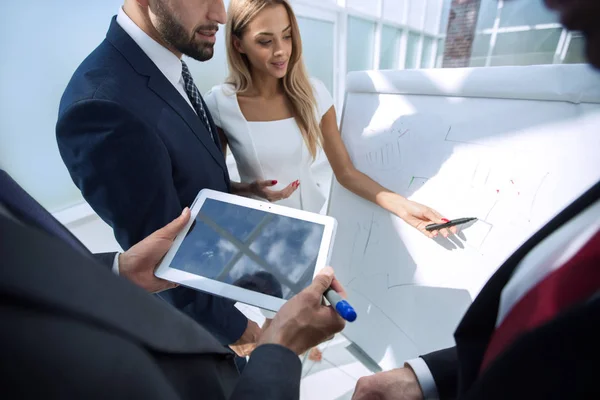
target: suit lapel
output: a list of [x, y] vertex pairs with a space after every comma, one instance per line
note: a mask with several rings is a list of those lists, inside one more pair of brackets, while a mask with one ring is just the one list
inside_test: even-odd
[[[107, 39], [128, 61], [139, 74], [149, 77], [148, 87], [172, 108], [186, 123], [190, 128], [196, 137], [203, 145], [223, 170], [227, 171], [225, 160], [222, 153], [217, 144], [218, 138], [215, 143], [211, 138], [210, 134], [198, 116], [184, 99], [181, 95], [131, 37], [120, 27], [115, 18], [113, 18], [111, 25], [107, 34]], [[218, 134], [215, 128], [214, 133]]]
[[214, 138], [215, 144], [216, 144], [220, 154], [224, 157], [222, 150], [220, 138], [217, 130], [217, 126], [215, 124], [211, 114], [208, 107], [203, 98], [202, 96], [201, 99], [202, 103], [207, 115], [211, 129], [214, 134]]
[[514, 271], [526, 255], [541, 242], [566, 223], [595, 202], [600, 198], [600, 182], [597, 183], [538, 231], [517, 250], [497, 271], [483, 288], [467, 311], [456, 330], [455, 337], [459, 362], [459, 394], [467, 390], [478, 376], [481, 363], [488, 344], [495, 327], [501, 292], [510, 279]]
[[[151, 76], [148, 84], [149, 88], [155, 92], [159, 96], [182, 118], [194, 133], [197, 138], [209, 152], [213, 158], [223, 170], [226, 170], [225, 160], [221, 151], [211, 137], [210, 134], [196, 113], [192, 109], [188, 103], [183, 99], [181, 95], [165, 77], [157, 70], [158, 73]], [[216, 128], [213, 133], [217, 135]]]
[[58, 239], [0, 216], [0, 250], [5, 268], [0, 268], [0, 296], [24, 302], [54, 315], [61, 315], [134, 340], [153, 350], [171, 353], [194, 353], [231, 354], [206, 331], [190, 319], [169, 305], [123, 279], [116, 276], [90, 258], [83, 256]]
[[227, 167], [226, 160], [226, 154], [223, 153], [222, 149], [222, 145], [217, 128], [216, 124], [215, 124], [211, 114], [210, 115], [209, 109], [205, 102], [203, 98], [201, 100], [203, 104], [204, 109], [207, 110], [207, 116], [213, 133], [214, 131], [215, 142], [219, 151], [220, 157], [224, 164], [224, 171], [226, 178], [228, 190], [230, 191], [231, 185], [230, 178]]

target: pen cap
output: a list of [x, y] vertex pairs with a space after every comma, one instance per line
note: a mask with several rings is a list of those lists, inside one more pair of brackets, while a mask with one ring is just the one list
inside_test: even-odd
[[357, 316], [356, 312], [348, 302], [344, 300], [340, 300], [336, 305], [336, 309], [339, 314], [346, 320], [350, 322], [352, 322], [356, 320]]

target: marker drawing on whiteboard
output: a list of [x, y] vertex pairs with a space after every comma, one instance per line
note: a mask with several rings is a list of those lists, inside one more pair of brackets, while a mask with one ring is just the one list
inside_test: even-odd
[[451, 131], [452, 127], [453, 126], [450, 126], [444, 140], [447, 141], [448, 141], [448, 137]]
[[405, 131], [399, 134], [398, 138], [400, 138], [404, 136], [405, 134], [409, 132], [409, 129], [406, 129]]
[[356, 268], [361, 266], [360, 258], [356, 252], [362, 230], [362, 226], [361, 226], [360, 222], [357, 222], [352, 246], [352, 250], [349, 254], [350, 258], [348, 262], [351, 270], [354, 274]]
[[487, 221], [490, 215], [496, 206], [499, 200], [497, 197], [494, 203], [487, 214], [486, 215], [484, 219], [484, 221]]
[[411, 343], [416, 349], [417, 345], [415, 341], [408, 335], [396, 321], [392, 318], [377, 304], [373, 301], [365, 294], [358, 290], [354, 290], [354, 293], [362, 297], [367, 300], [370, 304], [372, 306], [384, 316], [389, 320], [389, 322], [395, 326], [401, 334], [405, 336], [407, 340], [411, 342]]
[[452, 129], [452, 126], [450, 126], [446, 135], [444, 139], [444, 141], [448, 142], [468, 144], [480, 146], [484, 148], [488, 148], [492, 147], [492, 145], [481, 142], [474, 141], [462, 140], [449, 139], [450, 134]]
[[372, 232], [374, 223], [374, 214], [373, 212], [370, 226], [368, 232], [368, 234], [364, 249], [363, 255], [365, 255], [367, 251], [369, 245]]
[[376, 147], [375, 146], [369, 149], [366, 149], [358, 156], [360, 165], [364, 162], [365, 167], [373, 169], [374, 168], [381, 171], [385, 171], [397, 169], [399, 167], [401, 154], [399, 144], [397, 150], [393, 142], [387, 141]]
[[479, 162], [478, 162], [473, 172], [473, 175], [471, 179], [471, 187], [474, 187], [475, 178], [477, 175], [479, 164]]
[[408, 186], [407, 189], [409, 189], [414, 185], [417, 189], [425, 185], [425, 183], [430, 179], [426, 177], [414, 176], [413, 176], [410, 181]]
[[530, 217], [529, 221], [530, 223], [531, 217], [532, 213], [533, 215], [533, 209], [539, 192], [546, 179], [550, 173], [549, 172], [544, 175], [545, 176], [541, 179], [540, 183], [536, 189], [535, 193], [534, 193], [530, 208], [529, 217]]

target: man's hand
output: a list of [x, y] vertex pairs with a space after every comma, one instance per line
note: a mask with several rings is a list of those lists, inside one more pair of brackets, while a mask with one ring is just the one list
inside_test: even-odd
[[185, 226], [189, 220], [190, 216], [190, 210], [186, 207], [180, 216], [164, 227], [156, 231], [135, 245], [125, 252], [119, 255], [119, 275], [123, 276], [139, 286], [152, 293], [174, 288], [178, 285], [158, 278], [153, 274], [156, 268], [171, 246], [176, 236]]
[[410, 367], [405, 367], [375, 374], [370, 376], [363, 377], [358, 380], [352, 400], [423, 400], [423, 395], [416, 376]]
[[254, 321], [248, 320], [248, 324], [246, 329], [240, 338], [234, 343], [229, 346], [238, 356], [243, 357], [250, 355], [252, 351], [256, 348], [258, 339], [261, 332], [261, 328]]
[[327, 266], [315, 277], [311, 285], [288, 301], [280, 310], [272, 321], [263, 331], [258, 344], [278, 344], [290, 349], [299, 355], [331, 337], [344, 328], [345, 322], [332, 307], [323, 305], [323, 294], [330, 287], [345, 298], [346, 294], [340, 283], [335, 279], [333, 269]]

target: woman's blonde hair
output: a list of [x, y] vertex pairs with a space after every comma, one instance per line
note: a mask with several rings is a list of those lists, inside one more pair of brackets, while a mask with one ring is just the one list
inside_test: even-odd
[[244, 92], [252, 86], [251, 80], [250, 63], [246, 55], [237, 51], [234, 45], [234, 38], [241, 39], [247, 27], [257, 14], [267, 7], [282, 5], [286, 8], [291, 23], [292, 51], [288, 63], [288, 71], [283, 80], [284, 91], [290, 100], [292, 107], [292, 112], [314, 161], [317, 153], [317, 147], [322, 145], [322, 133], [316, 115], [316, 101], [311, 83], [307, 74], [302, 57], [302, 44], [298, 24], [294, 13], [288, 1], [284, 0], [231, 0], [228, 11], [228, 18], [226, 28], [227, 56], [230, 72], [226, 82], [233, 85], [236, 92]]

